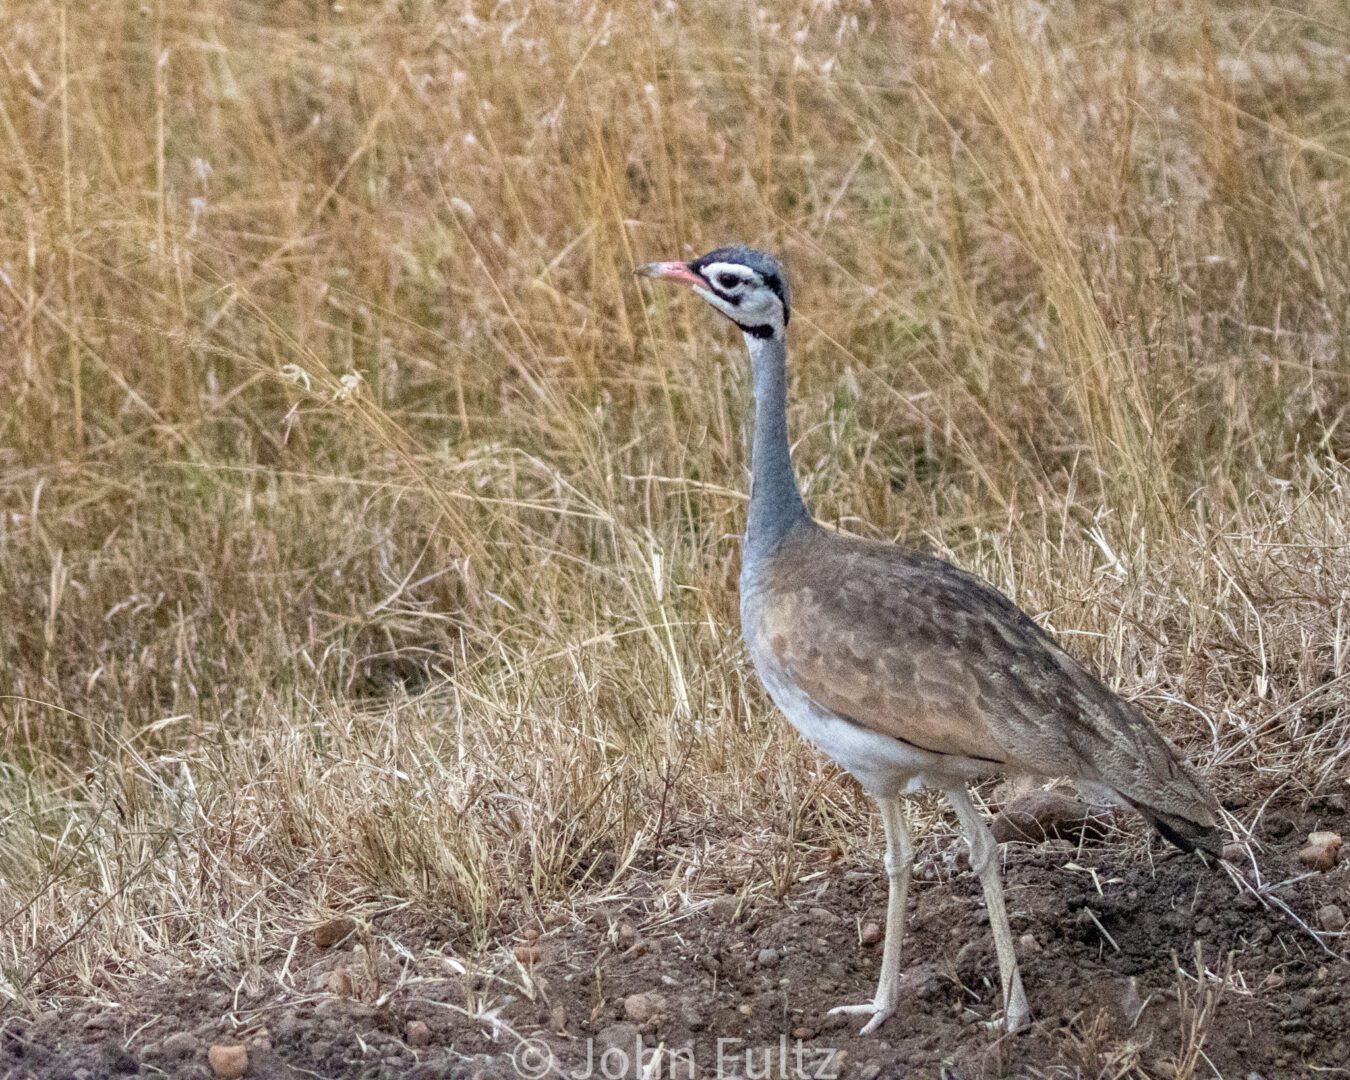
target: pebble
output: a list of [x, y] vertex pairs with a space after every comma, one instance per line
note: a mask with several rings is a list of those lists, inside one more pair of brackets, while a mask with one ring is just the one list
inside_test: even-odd
[[344, 966], [337, 968], [328, 974], [326, 984], [329, 992], [340, 997], [352, 997], [354, 990], [354, 985], [352, 977], [348, 969]]
[[814, 1039], [816, 1035], [816, 1030], [808, 1026], [800, 1026], [793, 1029], [792, 1036], [796, 1041], [808, 1041]]
[[1317, 913], [1319, 922], [1323, 929], [1329, 932], [1337, 933], [1345, 930], [1347, 923], [1347, 917], [1341, 908], [1335, 904], [1327, 904], [1320, 907]]
[[873, 946], [882, 942], [884, 935], [883, 930], [879, 923], [873, 921], [869, 921], [862, 926], [860, 934], [860, 940], [863, 946]]
[[1037, 789], [1018, 796], [994, 818], [991, 828], [997, 842], [1021, 841], [1039, 842], [1053, 838], [1078, 839], [1092, 816], [1092, 809], [1086, 804], [1061, 792]]
[[903, 971], [900, 980], [900, 985], [905, 995], [925, 999], [933, 997], [941, 993], [943, 985], [943, 975], [937, 965], [921, 964]]
[[778, 951], [772, 948], [763, 948], [759, 950], [756, 958], [757, 966], [764, 968], [775, 967], [779, 962], [780, 957]]
[[406, 1022], [404, 1036], [409, 1046], [418, 1048], [427, 1046], [431, 1042], [432, 1033], [428, 1024], [421, 1020], [414, 1019]]
[[556, 1005], [550, 1010], [549, 1017], [549, 1025], [552, 1030], [557, 1033], [564, 1033], [566, 1029], [568, 1019], [568, 1015], [564, 1006], [560, 1005]]
[[114, 1011], [105, 1011], [91, 1015], [84, 1023], [83, 1028], [88, 1031], [110, 1029], [117, 1026], [119, 1018]]
[[317, 925], [312, 932], [312, 940], [319, 949], [327, 949], [339, 943], [355, 930], [356, 924], [352, 917], [343, 915], [329, 919]]
[[249, 1067], [248, 1052], [242, 1044], [215, 1044], [208, 1049], [208, 1061], [216, 1077], [222, 1080], [235, 1080], [246, 1075]]
[[1020, 936], [1018, 940], [1018, 952], [1024, 955], [1031, 955], [1041, 951], [1041, 945], [1035, 936], [1029, 932]]
[[1343, 838], [1338, 833], [1327, 831], [1316, 831], [1309, 834], [1306, 844], [1299, 852], [1300, 861], [1310, 869], [1318, 871], [1327, 871], [1336, 865]]
[[530, 943], [515, 946], [513, 951], [516, 961], [525, 966], [532, 966], [540, 961], [542, 952], [538, 945]]
[[605, 1075], [616, 1080], [637, 1080], [643, 1071], [639, 1053], [634, 1053], [641, 1045], [641, 1036], [638, 1027], [631, 1023], [616, 1023], [602, 1029], [595, 1035], [595, 1060], [611, 1062], [615, 1068], [606, 1070]]
[[197, 1038], [191, 1033], [184, 1031], [179, 1031], [165, 1038], [161, 1045], [161, 1052], [166, 1056], [172, 1058], [180, 1058], [189, 1056], [195, 1053], [199, 1044]]
[[709, 904], [709, 911], [711, 915], [721, 921], [728, 922], [732, 921], [735, 917], [739, 906], [737, 897], [733, 895], [724, 895], [716, 898]]
[[834, 924], [839, 922], [839, 916], [828, 909], [821, 907], [813, 907], [809, 909], [808, 914], [813, 921], [828, 924]]
[[661, 995], [654, 993], [633, 993], [624, 998], [623, 1009], [625, 1018], [639, 1024], [646, 1024], [664, 1010], [665, 1000]]

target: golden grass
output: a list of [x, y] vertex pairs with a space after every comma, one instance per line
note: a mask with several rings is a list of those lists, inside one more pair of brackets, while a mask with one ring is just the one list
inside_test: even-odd
[[740, 345], [703, 311], [639, 289], [630, 268], [740, 239], [783, 252], [795, 275], [793, 412], [798, 470], [821, 517], [848, 529], [927, 542], [1002, 586], [1147, 704], [1249, 822], [1250, 796], [1327, 781], [1350, 763], [1347, 411], [1350, 407], [1350, 145], [1339, 7], [1068, 5], [658, 4], [108, 3], [8, 6], [0, 17], [0, 393], [0, 990], [12, 1003], [107, 992], [125, 978], [182, 964], [248, 969], [326, 909], [412, 905], [438, 914], [467, 948], [531, 912], [648, 874], [689, 891], [751, 873], [751, 888], [784, 888], [802, 844], [870, 844], [866, 801], [771, 716], [738, 646], [734, 601], [747, 407]]

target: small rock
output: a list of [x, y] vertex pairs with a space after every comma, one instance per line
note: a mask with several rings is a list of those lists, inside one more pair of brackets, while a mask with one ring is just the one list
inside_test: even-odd
[[1041, 951], [1041, 946], [1037, 938], [1032, 934], [1028, 932], [1020, 936], [1017, 944], [1018, 952], [1023, 955], [1031, 955]]
[[1247, 856], [1247, 850], [1244, 845], [1234, 842], [1229, 842], [1222, 847], [1222, 860], [1229, 863], [1236, 863], [1244, 860]]
[[974, 939], [967, 942], [961, 946], [956, 955], [954, 962], [958, 970], [963, 970], [976, 965], [982, 961], [986, 943], [982, 934], [978, 940]]
[[641, 1035], [636, 1025], [629, 1023], [617, 1023], [601, 1029], [595, 1036], [595, 1060], [607, 1062], [606, 1076], [619, 1080], [638, 1080], [643, 1070]]
[[249, 1067], [248, 1052], [242, 1044], [215, 1044], [208, 1049], [208, 1061], [216, 1077], [222, 1080], [235, 1080], [246, 1075]]
[[431, 1041], [432, 1033], [429, 1025], [425, 1021], [413, 1019], [407, 1022], [405, 1028], [404, 1037], [409, 1046], [418, 1048], [427, 1046]]
[[839, 916], [834, 912], [826, 908], [820, 907], [813, 907], [809, 909], [808, 915], [815, 922], [827, 924], [835, 924], [839, 922]]
[[758, 966], [764, 968], [769, 968], [774, 967], [778, 964], [780, 959], [778, 951], [772, 948], [761, 948], [757, 954], [756, 961]]
[[624, 949], [630, 949], [638, 943], [638, 936], [637, 928], [631, 922], [621, 922], [619, 925], [619, 948]]
[[350, 972], [346, 966], [340, 966], [329, 973], [326, 986], [329, 992], [340, 997], [352, 997], [354, 993], [354, 983]]
[[793, 1029], [792, 1036], [796, 1041], [808, 1041], [815, 1038], [816, 1032], [814, 1028], [807, 1026], [800, 1026]]
[[161, 1051], [167, 1057], [175, 1059], [193, 1055], [197, 1050], [199, 1043], [197, 1038], [189, 1032], [179, 1031], [165, 1038], [161, 1045]]
[[117, 1013], [113, 1011], [102, 1011], [88, 1017], [83, 1026], [86, 1031], [106, 1030], [116, 1027], [120, 1021]]
[[542, 954], [540, 947], [534, 944], [521, 944], [514, 947], [514, 956], [519, 963], [525, 966], [532, 966], [540, 961]]
[[522, 928], [521, 935], [526, 941], [536, 941], [541, 937], [541, 933], [538, 927], [532, 925]]
[[1327, 904], [1320, 907], [1317, 912], [1318, 920], [1323, 929], [1329, 932], [1338, 933], [1345, 930], [1347, 923], [1347, 917], [1341, 908], [1335, 904]]
[[900, 978], [900, 986], [904, 995], [925, 999], [933, 997], [942, 991], [944, 981], [943, 972], [934, 964], [921, 964], [904, 970]]
[[352, 917], [343, 915], [329, 919], [316, 926], [312, 932], [312, 940], [318, 949], [327, 949], [339, 943], [355, 930], [356, 924]]
[[624, 998], [623, 1007], [625, 1018], [639, 1024], [645, 1024], [664, 1011], [665, 1001], [662, 995], [655, 993], [633, 993]]
[[1315, 831], [1308, 836], [1306, 844], [1299, 852], [1300, 861], [1310, 869], [1318, 871], [1329, 871], [1336, 863], [1342, 843], [1342, 837], [1335, 832], [1323, 831]]
[[735, 919], [739, 906], [737, 897], [733, 895], [724, 895], [718, 897], [711, 902], [708, 909], [710, 914], [719, 921], [730, 922]]
[[882, 942], [884, 936], [884, 932], [880, 924], [874, 921], [870, 921], [863, 924], [860, 933], [860, 940], [863, 946], [873, 946]]
[[1126, 980], [1120, 992], [1119, 1001], [1123, 1015], [1127, 1022], [1132, 1027], [1136, 1024], [1140, 1015], [1145, 1007], [1145, 1003], [1139, 993], [1137, 979], [1132, 976]]
[[1050, 839], [1066, 839], [1076, 841], [1082, 836], [1093, 816], [1092, 808], [1077, 799], [1057, 791], [1038, 789], [1019, 795], [994, 818], [991, 827], [995, 840], [1000, 843], [1018, 841], [1038, 843]]
[[296, 1013], [287, 1013], [275, 1020], [275, 1028], [278, 1039], [285, 1040], [293, 1039], [299, 1036], [306, 1030], [307, 1026], [304, 1021]]

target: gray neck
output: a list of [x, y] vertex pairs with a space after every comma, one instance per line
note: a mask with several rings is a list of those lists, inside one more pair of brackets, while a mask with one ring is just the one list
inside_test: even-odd
[[809, 520], [793, 471], [790, 458], [786, 410], [786, 344], [784, 334], [780, 331], [769, 337], [744, 336], [751, 361], [755, 406], [751, 461], [752, 481], [744, 556], [751, 560], [769, 554], [786, 533], [795, 526]]

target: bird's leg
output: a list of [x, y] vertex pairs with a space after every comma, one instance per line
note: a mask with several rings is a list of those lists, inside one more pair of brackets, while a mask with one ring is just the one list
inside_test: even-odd
[[946, 793], [955, 811], [969, 845], [972, 870], [980, 877], [999, 963], [1004, 1007], [1004, 1027], [1010, 1032], [1019, 1031], [1029, 1023], [1029, 1011], [1023, 988], [1006, 911], [997, 857], [997, 845], [983, 817], [976, 809], [967, 790], [963, 787], [949, 789]]
[[830, 1010], [831, 1014], [866, 1015], [871, 1017], [860, 1031], [861, 1036], [871, 1034], [887, 1019], [894, 1014], [898, 991], [901, 949], [906, 927], [907, 897], [914, 851], [903, 807], [898, 799], [891, 797], [878, 799], [886, 840], [885, 865], [888, 881], [888, 906], [880, 976], [874, 1001], [862, 1005], [842, 1006]]

